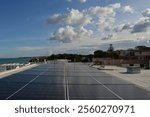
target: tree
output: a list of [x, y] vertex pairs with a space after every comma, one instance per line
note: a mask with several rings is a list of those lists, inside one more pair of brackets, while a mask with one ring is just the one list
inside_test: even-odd
[[98, 50], [94, 52], [94, 57], [97, 58], [108, 58], [109, 56], [109, 54], [108, 53], [101, 50]]

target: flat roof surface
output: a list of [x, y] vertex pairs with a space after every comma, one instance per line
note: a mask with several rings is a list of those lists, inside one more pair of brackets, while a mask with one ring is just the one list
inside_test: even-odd
[[92, 68], [85, 64], [81, 63], [69, 63], [66, 61], [51, 61], [46, 64], [43, 64], [31, 69], [26, 70], [0, 79], [0, 99], [3, 100], [7, 99], [12, 100], [149, 100], [150, 98], [150, 93], [149, 91], [142, 88], [124, 80], [108, 74], [102, 71]]

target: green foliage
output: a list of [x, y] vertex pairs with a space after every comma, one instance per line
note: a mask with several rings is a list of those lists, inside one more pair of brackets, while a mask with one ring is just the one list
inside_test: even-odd
[[111, 51], [105, 51], [107, 52], [100, 50], [98, 50], [94, 52], [94, 57], [97, 58], [111, 58], [118, 59], [119, 57], [119, 53], [115, 52], [117, 51], [113, 51], [109, 52]]
[[82, 55], [74, 54], [58, 54], [56, 55], [54, 54], [50, 56], [49, 55], [48, 60], [62, 59], [65, 59], [78, 62], [82, 60]]

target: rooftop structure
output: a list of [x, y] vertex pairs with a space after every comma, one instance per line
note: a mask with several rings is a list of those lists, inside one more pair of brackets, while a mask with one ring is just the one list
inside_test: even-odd
[[113, 52], [119, 53], [119, 55], [118, 59], [114, 58], [104, 58], [100, 56], [97, 56], [97, 57], [93, 59], [93, 62], [97, 64], [97, 63], [109, 65], [113, 65], [126, 66], [140, 66], [142, 68], [146, 69], [150, 69], [150, 47], [142, 46], [138, 46], [133, 49], [121, 50], [117, 50]]

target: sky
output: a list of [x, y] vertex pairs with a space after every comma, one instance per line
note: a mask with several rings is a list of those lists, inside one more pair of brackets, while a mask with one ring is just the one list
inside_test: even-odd
[[150, 46], [150, 7], [149, 0], [0, 0], [0, 58], [18, 57], [37, 56], [42, 56], [61, 53], [69, 53], [90, 54], [99, 49], [106, 50], [109, 46], [109, 44], [113, 44], [115, 49], [122, 49], [133, 48], [136, 46], [141, 45]]

